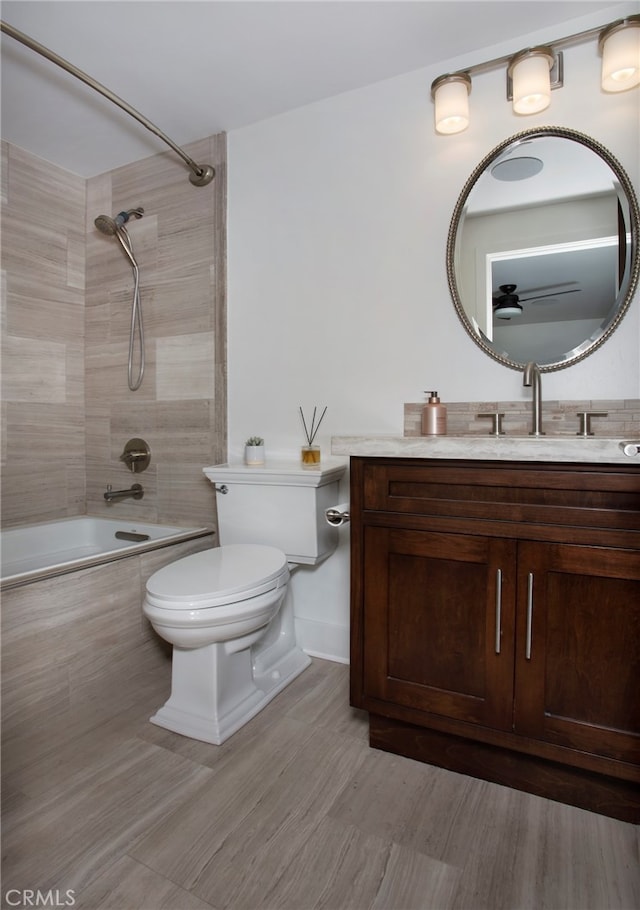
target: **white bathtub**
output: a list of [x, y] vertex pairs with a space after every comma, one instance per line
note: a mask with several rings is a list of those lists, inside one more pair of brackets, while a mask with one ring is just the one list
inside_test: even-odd
[[155, 549], [202, 537], [212, 533], [212, 528], [183, 528], [84, 516], [5, 530], [0, 533], [2, 589], [12, 588], [43, 578], [59, 575]]

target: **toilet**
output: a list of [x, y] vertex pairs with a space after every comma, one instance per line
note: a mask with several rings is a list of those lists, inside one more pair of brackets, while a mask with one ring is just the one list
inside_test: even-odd
[[343, 464], [305, 468], [293, 462], [274, 462], [262, 466], [220, 465], [204, 468], [204, 474], [215, 485], [220, 546], [184, 557], [154, 573], [147, 582], [143, 611], [157, 633], [173, 645], [171, 691], [168, 701], [149, 719], [155, 724], [185, 736], [219, 745], [244, 725], [310, 664], [310, 658], [297, 646], [289, 577], [298, 565], [315, 566], [328, 558], [337, 546], [338, 532], [325, 521], [325, 511], [337, 503], [339, 481], [346, 469]]

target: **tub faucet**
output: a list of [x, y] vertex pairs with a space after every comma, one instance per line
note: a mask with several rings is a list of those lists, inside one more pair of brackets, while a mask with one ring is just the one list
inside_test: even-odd
[[137, 499], [143, 498], [144, 494], [143, 487], [138, 482], [129, 489], [114, 491], [109, 483], [107, 490], [104, 494], [104, 499], [109, 502], [130, 497]]
[[542, 402], [541, 387], [541, 374], [538, 365], [534, 362], [530, 362], [525, 365], [523, 376], [523, 386], [528, 387], [532, 387], [532, 428], [529, 435], [536, 436], [540, 436], [545, 435], [541, 427], [541, 406]]

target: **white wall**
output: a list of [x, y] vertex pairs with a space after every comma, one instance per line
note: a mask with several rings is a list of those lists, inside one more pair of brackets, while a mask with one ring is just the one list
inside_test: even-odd
[[[582, 17], [555, 31], [518, 36], [516, 4], [508, 4], [516, 38], [509, 44], [479, 50], [473, 58], [460, 58], [323, 101], [229, 134], [228, 282], [230, 455], [238, 457], [246, 436], [264, 435], [269, 453], [296, 453], [303, 438], [297, 407], [329, 406], [318, 440], [327, 454], [332, 434], [402, 434], [403, 402], [420, 400], [424, 389], [438, 388], [444, 402], [527, 397], [519, 375], [491, 360], [471, 341], [457, 319], [448, 292], [445, 267], [446, 240], [451, 214], [464, 182], [482, 157], [509, 135], [533, 126], [558, 125], [586, 132], [611, 149], [637, 187], [640, 167], [640, 90], [606, 96], [600, 89], [596, 40], [565, 50], [565, 87], [553, 93], [551, 108], [537, 116], [517, 118], [506, 100], [504, 68], [475, 77], [471, 96], [472, 120], [469, 130], [452, 138], [435, 135], [429, 87], [436, 75], [601, 24], [603, 18]], [[577, 366], [543, 376], [543, 395], [548, 399], [640, 397], [640, 316], [637, 296], [621, 327], [602, 349]], [[348, 532], [337, 554], [308, 577], [297, 577], [296, 608], [303, 645], [314, 652], [312, 622], [327, 623], [337, 642], [345, 642], [348, 623]], [[637, 4], [621, 4], [609, 18], [637, 12]]]

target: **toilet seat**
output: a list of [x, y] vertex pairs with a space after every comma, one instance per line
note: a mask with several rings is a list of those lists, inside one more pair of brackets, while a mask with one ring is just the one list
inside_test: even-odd
[[251, 599], [285, 585], [289, 577], [287, 558], [283, 552], [274, 547], [249, 544], [234, 544], [202, 551], [183, 558], [160, 569], [149, 578], [146, 587], [146, 601], [157, 609], [194, 611], [212, 607], [229, 605]]

